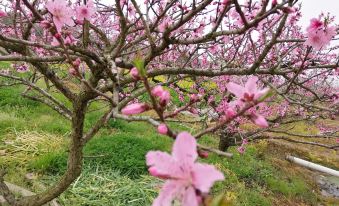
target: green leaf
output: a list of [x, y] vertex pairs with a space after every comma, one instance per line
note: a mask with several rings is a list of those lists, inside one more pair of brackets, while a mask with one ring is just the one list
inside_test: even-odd
[[146, 77], [145, 61], [138, 55], [137, 56], [133, 61], [133, 64], [137, 69], [139, 73], [140, 76], [142, 77]]
[[258, 102], [262, 102], [268, 98], [272, 97], [274, 94], [275, 96], [275, 94], [274, 90], [270, 89], [269, 91], [258, 99]]

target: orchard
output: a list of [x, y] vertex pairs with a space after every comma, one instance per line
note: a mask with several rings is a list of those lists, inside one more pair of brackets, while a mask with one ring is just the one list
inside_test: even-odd
[[[11, 191], [4, 181], [6, 177], [6, 166], [1, 166], [0, 193], [10, 206], [37, 206], [46, 204], [61, 195], [82, 175], [84, 157], [84, 147], [112, 121], [135, 122], [145, 122], [152, 126], [152, 132], [160, 135], [159, 139], [169, 139], [173, 142], [170, 151], [149, 150], [143, 157], [150, 175], [162, 180], [157, 196], [153, 201], [153, 206], [168, 206], [172, 205], [195, 206], [223, 205], [220, 195], [212, 192], [212, 186], [230, 178], [218, 166], [205, 161], [212, 155], [229, 158], [236, 154], [241, 156], [246, 154], [248, 145], [272, 139], [302, 147], [306, 145], [335, 152], [339, 149], [339, 125], [327, 126], [324, 121], [338, 121], [339, 105], [339, 79], [338, 26], [332, 13], [320, 13], [309, 19], [307, 27], [303, 28], [299, 22], [303, 14], [301, 0], [144, 0], [140, 1], [132, 0], [1, 0], [0, 5], [0, 63], [4, 62], [9, 65], [0, 69], [0, 89], [20, 85], [23, 90], [20, 96], [47, 106], [69, 123], [67, 165], [63, 175], [43, 191], [27, 197], [21, 197]], [[320, 132], [311, 135], [299, 133], [287, 128], [300, 122], [317, 127]], [[94, 122], [87, 127], [86, 120], [94, 103], [101, 105]], [[174, 123], [183, 123], [194, 120], [200, 122], [199, 126], [185, 129], [174, 126]], [[199, 141], [207, 135], [213, 135], [215, 145], [205, 145]], [[229, 152], [230, 147], [236, 147], [235, 151]]]

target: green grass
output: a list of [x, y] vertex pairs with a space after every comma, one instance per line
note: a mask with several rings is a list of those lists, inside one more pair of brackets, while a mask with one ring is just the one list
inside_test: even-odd
[[81, 175], [66, 192], [59, 197], [59, 201], [62, 205], [83, 206], [81, 205], [92, 206], [105, 206], [109, 205], [120, 206], [136, 206], [151, 205], [152, 201], [157, 195], [158, 191], [154, 187], [160, 184], [157, 179], [147, 176], [142, 176], [137, 179], [132, 179], [127, 176], [123, 175], [120, 171], [111, 169], [103, 168], [97, 165], [86, 165]]
[[[136, 178], [143, 174], [147, 174], [147, 169], [145, 163], [145, 156], [148, 151], [153, 150], [160, 150], [169, 146], [163, 141], [160, 139], [166, 139], [163, 137], [151, 136], [147, 138], [143, 138], [136, 134], [127, 132], [122, 133], [118, 133], [108, 136], [103, 136], [97, 137], [90, 141], [86, 146], [84, 150], [85, 152], [85, 156], [90, 156], [90, 158], [86, 158], [85, 163], [94, 165], [96, 164], [102, 166], [106, 168], [110, 168], [121, 171], [124, 174], [132, 178]], [[99, 157], [102, 155], [104, 157]], [[94, 156], [98, 156], [97, 158]]]
[[57, 174], [61, 174], [66, 170], [67, 164], [67, 156], [66, 152], [54, 151], [56, 152], [49, 152], [34, 159], [28, 163], [28, 169], [32, 171], [42, 173]]
[[269, 157], [263, 157], [256, 147], [252, 145], [247, 147], [246, 152], [242, 155], [236, 152], [236, 148], [233, 146], [230, 150], [234, 155], [233, 159], [223, 158], [212, 154], [208, 159], [204, 160], [217, 166], [223, 171], [226, 177], [225, 181], [217, 183], [213, 191], [216, 195], [217, 194], [223, 191], [235, 191], [238, 195], [238, 199], [241, 200], [238, 205], [271, 205], [269, 200], [277, 196], [282, 195], [287, 198], [296, 199], [311, 205], [316, 205], [317, 197], [312, 191], [311, 186], [304, 182], [306, 181], [300, 177], [280, 171], [271, 164]]

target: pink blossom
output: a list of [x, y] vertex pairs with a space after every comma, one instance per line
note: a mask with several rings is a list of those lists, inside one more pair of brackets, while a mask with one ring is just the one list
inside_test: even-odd
[[139, 73], [136, 67], [133, 67], [130, 71], [130, 73], [133, 79], [135, 80], [139, 80], [140, 78]]
[[190, 97], [190, 101], [193, 103], [198, 101], [199, 100], [199, 96], [196, 94], [192, 94]]
[[129, 105], [128, 105], [121, 110], [122, 114], [126, 115], [130, 115], [137, 114], [141, 113], [147, 110], [148, 110], [148, 106], [146, 104], [140, 103], [134, 103]]
[[7, 13], [3, 12], [5, 11], [0, 10], [0, 19], [2, 17], [6, 17], [7, 15]]
[[164, 91], [162, 87], [163, 86], [157, 85], [159, 86], [156, 86], [153, 88], [151, 93], [153, 94], [151, 95], [157, 96], [161, 96], [162, 92]]
[[60, 32], [63, 25], [65, 24], [69, 26], [73, 26], [75, 24], [74, 23], [71, 17], [72, 17], [73, 13], [72, 9], [68, 6], [65, 0], [57, 0], [55, 1], [49, 1], [46, 3], [46, 7], [49, 12], [53, 15], [53, 21], [58, 32]]
[[272, 0], [271, 7], [272, 5], [272, 8], [276, 6], [278, 4], [277, 0]]
[[78, 58], [72, 62], [73, 66], [76, 68], [78, 68], [79, 67], [81, 63], [81, 59], [79, 58]]
[[160, 104], [162, 106], [166, 106], [167, 102], [168, 103], [170, 99], [170, 93], [166, 90], [164, 90], [162, 86], [157, 86], [153, 88], [151, 94], [159, 98]]
[[307, 29], [308, 32], [311, 32], [316, 31], [320, 29], [324, 26], [324, 23], [318, 19], [314, 18], [313, 17], [310, 21], [310, 24], [308, 28]]
[[95, 14], [96, 10], [92, 1], [93, 0], [89, 0], [86, 5], [82, 5], [77, 7], [76, 10], [76, 16], [77, 20], [81, 22], [85, 20], [85, 19], [91, 22], [91, 17]]
[[196, 139], [190, 134], [186, 132], [182, 132], [177, 136], [172, 149], [172, 155], [159, 151], [151, 151], [146, 154], [146, 162], [149, 167], [150, 165], [149, 171], [151, 175], [167, 180], [162, 188], [160, 193], [153, 203], [153, 206], [169, 206], [174, 199], [178, 199], [183, 206], [198, 206], [201, 199], [200, 193], [207, 193], [215, 181], [221, 180], [225, 179], [223, 175], [220, 171], [216, 170], [214, 166], [195, 162], [198, 156]]
[[203, 150], [199, 150], [198, 153], [199, 157], [202, 158], [206, 158], [210, 155], [209, 154], [208, 152]]
[[54, 36], [53, 39], [51, 43], [52, 46], [59, 46], [60, 44], [60, 43]]
[[72, 34], [68, 35], [67, 36], [64, 40], [65, 45], [75, 45], [76, 44], [76, 40], [74, 38]]
[[226, 85], [226, 87], [228, 90], [230, 92], [235, 95], [238, 99], [238, 103], [240, 104], [243, 102], [249, 102], [254, 101], [258, 99], [269, 91], [269, 88], [261, 89], [263, 90], [258, 90], [256, 82], [258, 81], [258, 78], [254, 76], [251, 76], [247, 81], [244, 87], [235, 83], [231, 82]]
[[336, 35], [336, 29], [334, 26], [330, 27], [329, 26], [324, 24], [320, 19], [312, 18], [314, 19], [311, 19], [309, 27], [307, 29], [307, 34], [306, 32], [307, 39], [304, 44], [310, 46], [312, 46], [314, 49], [319, 50], [322, 48], [326, 47], [330, 42], [332, 38]]
[[237, 114], [235, 110], [232, 108], [227, 108], [225, 112], [226, 117], [228, 118], [232, 118]]
[[252, 113], [251, 118], [251, 119], [253, 122], [254, 123], [260, 127], [265, 128], [269, 126], [267, 121], [266, 120], [262, 115], [257, 115], [259, 114]]
[[70, 75], [75, 76], [78, 74], [78, 71], [72, 67], [71, 67], [68, 72], [69, 72]]
[[170, 95], [169, 91], [165, 90], [164, 90], [161, 95], [160, 97], [159, 95], [159, 101], [161, 106], [166, 106], [168, 103], [170, 99]]
[[241, 154], [243, 154], [245, 151], [245, 147], [243, 146], [241, 146], [237, 148], [237, 151]]
[[169, 18], [165, 18], [162, 22], [162, 23], [159, 24], [158, 28], [161, 33], [163, 33], [168, 27], [172, 22], [173, 21]]
[[160, 134], [166, 135], [168, 131], [168, 129], [166, 125], [167, 124], [160, 124], [157, 129]]
[[242, 145], [244, 145], [248, 144], [248, 139], [246, 138], [242, 140]]

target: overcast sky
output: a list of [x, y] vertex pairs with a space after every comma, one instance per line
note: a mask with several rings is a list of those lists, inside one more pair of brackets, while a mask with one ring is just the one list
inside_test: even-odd
[[301, 19], [301, 23], [305, 29], [309, 23], [309, 20], [314, 17], [316, 17], [322, 12], [327, 13], [328, 11], [332, 15], [336, 17], [335, 20], [336, 24], [339, 24], [339, 1], [337, 0], [301, 0], [302, 6], [302, 12], [303, 16]]

